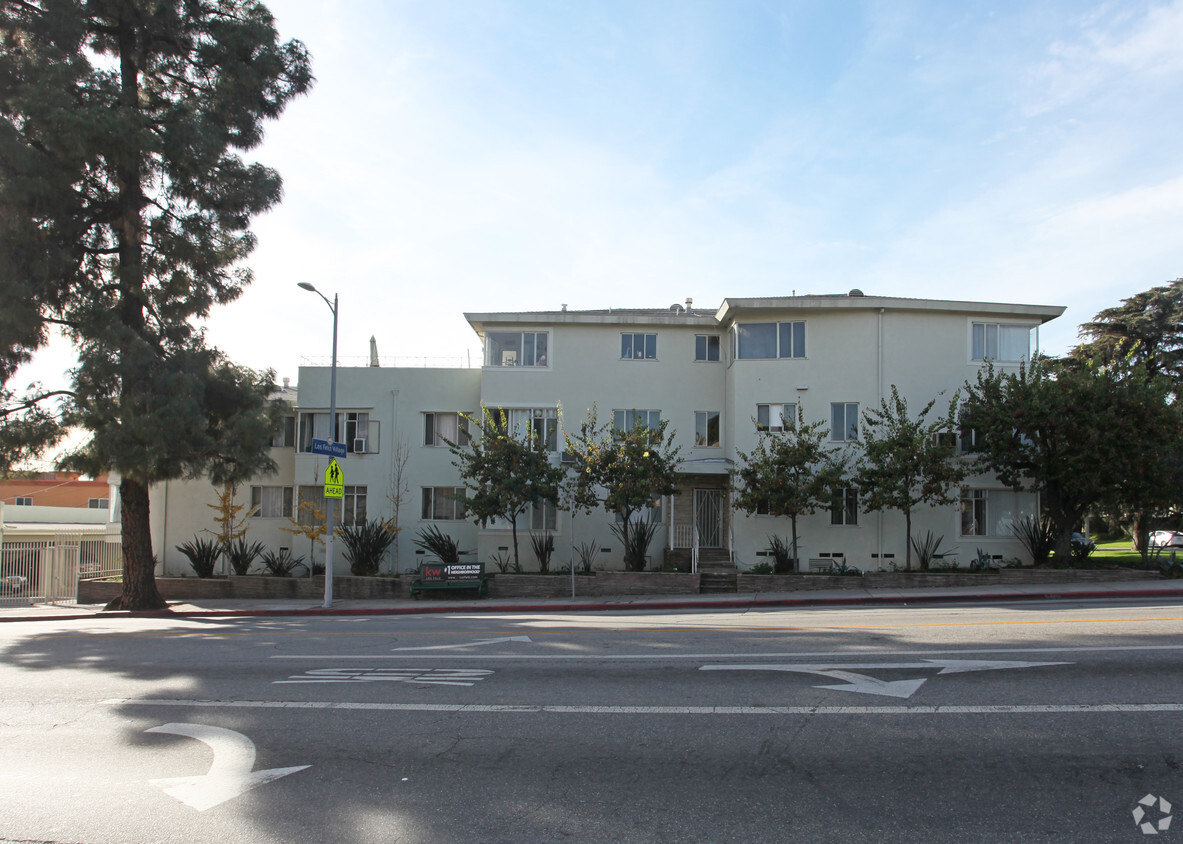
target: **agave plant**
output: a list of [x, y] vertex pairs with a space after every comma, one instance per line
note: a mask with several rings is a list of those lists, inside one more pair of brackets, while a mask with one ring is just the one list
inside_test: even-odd
[[253, 563], [264, 551], [264, 545], [257, 541], [248, 543], [243, 536], [238, 538], [226, 546], [226, 555], [235, 574], [240, 576], [247, 575]]
[[461, 553], [471, 553], [460, 551], [457, 541], [433, 524], [427, 528], [420, 530], [418, 535], [413, 541], [417, 547], [433, 555], [442, 563], [459, 563]]
[[549, 532], [530, 532], [530, 538], [534, 553], [539, 565], [539, 569], [542, 574], [548, 574], [551, 559], [555, 549], [554, 535]]
[[940, 547], [944, 539], [943, 535], [936, 535], [931, 531], [927, 531], [924, 536], [910, 539], [912, 549], [915, 551], [919, 565], [919, 571], [927, 572], [931, 563], [954, 555], [956, 550], [941, 551]]
[[304, 568], [303, 557], [294, 557], [289, 549], [284, 548], [277, 551], [267, 551], [262, 554], [262, 562], [268, 574], [277, 577], [292, 577], [297, 568]]
[[619, 537], [624, 545], [624, 558], [626, 570], [633, 571], [644, 571], [649, 546], [660, 524], [656, 522], [645, 522], [637, 521], [628, 525], [628, 530], [626, 535], [624, 522], [615, 523], [610, 525], [610, 529]]
[[777, 535], [773, 534], [768, 536], [769, 542], [768, 550], [774, 558], [773, 571], [777, 574], [788, 574], [793, 572], [797, 561], [795, 551], [791, 543], [787, 543]]
[[199, 578], [209, 578], [213, 576], [215, 567], [224, 547], [217, 540], [197, 537], [175, 547], [189, 559], [191, 566]]
[[1048, 560], [1054, 547], [1054, 532], [1049, 520], [1026, 516], [1013, 524], [1012, 529], [1013, 534], [1017, 537], [1032, 557], [1033, 564], [1037, 566], [1045, 564]]
[[599, 542], [592, 540], [575, 545], [575, 552], [579, 565], [579, 570], [588, 574], [592, 573], [594, 561], [599, 551]]
[[353, 576], [373, 576], [378, 573], [383, 556], [397, 537], [397, 530], [391, 521], [374, 519], [369, 520], [358, 526], [344, 527], [338, 530], [337, 534], [347, 547], [343, 555], [350, 564]]

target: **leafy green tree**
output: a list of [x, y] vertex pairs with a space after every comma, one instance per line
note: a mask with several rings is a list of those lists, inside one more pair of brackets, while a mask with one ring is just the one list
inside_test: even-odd
[[[308, 89], [312, 81], [306, 49], [297, 41], [281, 44], [267, 8], [249, 0], [24, 0], [0, 5], [0, 298], [0, 375], [3, 379], [0, 437], [5, 462], [41, 453], [72, 427], [85, 432], [89, 439], [65, 464], [93, 472], [116, 470], [120, 477], [124, 566], [123, 593], [110, 606], [136, 610], [164, 607], [154, 583], [148, 500], [149, 484], [171, 478], [206, 474], [217, 485], [268, 467], [267, 447], [274, 422], [271, 373], [258, 374], [234, 365], [206, 345], [197, 321], [238, 296], [252, 277], [240, 264], [254, 246], [249, 220], [279, 202], [282, 182], [274, 171], [239, 158], [261, 141], [263, 120], [277, 117], [290, 99]], [[45, 344], [51, 329], [62, 330], [80, 353], [68, 389], [34, 389], [19, 397], [8, 383], [15, 368]]]
[[850, 459], [848, 453], [826, 446], [830, 426], [823, 421], [806, 425], [802, 408], [798, 405], [796, 425], [784, 425], [783, 430], [761, 433], [756, 447], [750, 454], [737, 450], [741, 467], [732, 473], [733, 504], [750, 515], [765, 508], [770, 515], [790, 518], [793, 557], [799, 556], [798, 517], [829, 507], [836, 490], [842, 487]]
[[1056, 558], [1071, 560], [1071, 534], [1088, 510], [1106, 501], [1144, 502], [1170, 485], [1172, 465], [1167, 458], [1180, 448], [1181, 425], [1178, 407], [1168, 400], [1170, 386], [1166, 379], [1140, 372], [1124, 377], [1111, 369], [1073, 365], [1037, 358], [1015, 372], [999, 372], [988, 366], [977, 373], [976, 383], [967, 385], [967, 398], [961, 409], [961, 425], [975, 430], [976, 448], [985, 464], [1004, 483], [1017, 489], [1025, 484], [1039, 491], [1042, 508], [1053, 526]]
[[444, 439], [453, 454], [467, 493], [462, 499], [467, 512], [477, 524], [485, 527], [492, 518], [506, 521], [511, 525], [515, 569], [520, 566], [517, 518], [534, 506], [558, 505], [564, 469], [552, 461], [545, 438], [533, 430], [511, 431], [508, 418], [503, 411], [483, 408], [482, 418], [465, 417], [470, 425], [479, 431], [479, 436], [472, 436], [465, 446]]
[[610, 515], [620, 514], [621, 522], [613, 526], [624, 544], [626, 569], [636, 571], [644, 570], [648, 540], [653, 534], [653, 527], [636, 521], [636, 517], [658, 497], [676, 493], [680, 446], [674, 446], [674, 433], [667, 433], [668, 420], [662, 420], [656, 429], [647, 427], [639, 420], [631, 430], [621, 431], [609, 424], [599, 425], [594, 406], [581, 424], [579, 434], [566, 436], [566, 445], [574, 474], [571, 486], [572, 503], [575, 509], [589, 511], [601, 505]]
[[[858, 461], [854, 482], [859, 491], [860, 504], [869, 511], [892, 509], [901, 511], [905, 517], [906, 569], [911, 570], [912, 544], [911, 517], [916, 507], [948, 505], [957, 500], [961, 483], [967, 476], [968, 470], [956, 457], [955, 443], [957, 394], [951, 399], [946, 414], [930, 421], [929, 415], [936, 403], [936, 398], [928, 402], [915, 417], [911, 415], [906, 401], [893, 384], [890, 397], [883, 399], [879, 408], [866, 411], [860, 433], [862, 452]], [[922, 560], [922, 570], [928, 565]]]

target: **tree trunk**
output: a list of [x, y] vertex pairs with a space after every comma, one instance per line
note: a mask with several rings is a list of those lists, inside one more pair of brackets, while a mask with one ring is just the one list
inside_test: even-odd
[[797, 526], [797, 515], [795, 512], [791, 517], [792, 542], [791, 549], [793, 556], [793, 566], [792, 571], [796, 572], [800, 570], [799, 565], [798, 539]]
[[[911, 554], [912, 550], [911, 535], [911, 515], [910, 510], [904, 510], [906, 529], [905, 537], [906, 549], [906, 570], [911, 572]], [[920, 564], [922, 571], [928, 571], [927, 563], [921, 559]]]
[[146, 484], [124, 477], [120, 485], [123, 568], [123, 587], [121, 595], [106, 605], [105, 610], [122, 610], [151, 611], [167, 609], [167, 605], [158, 592], [155, 582], [149, 518], [150, 514], [148, 488]]

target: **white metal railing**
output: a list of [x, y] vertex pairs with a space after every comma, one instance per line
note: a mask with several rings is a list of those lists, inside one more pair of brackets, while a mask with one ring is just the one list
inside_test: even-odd
[[670, 549], [688, 549], [692, 547], [694, 543], [694, 530], [692, 525], [686, 524], [676, 524], [671, 526], [670, 535]]
[[699, 564], [699, 533], [696, 527], [692, 531], [691, 568], [691, 573], [697, 573]]
[[0, 606], [20, 606], [35, 603], [69, 603], [77, 600], [77, 586], [79, 579], [94, 579], [119, 575], [122, 570], [121, 544], [81, 535], [59, 535], [50, 540], [26, 541], [6, 541], [0, 548]]

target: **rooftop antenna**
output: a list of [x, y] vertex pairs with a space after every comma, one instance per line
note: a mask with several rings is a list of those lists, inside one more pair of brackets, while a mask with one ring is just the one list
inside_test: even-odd
[[369, 366], [374, 367], [380, 366], [375, 336], [371, 336], [369, 343], [370, 343], [370, 357]]

